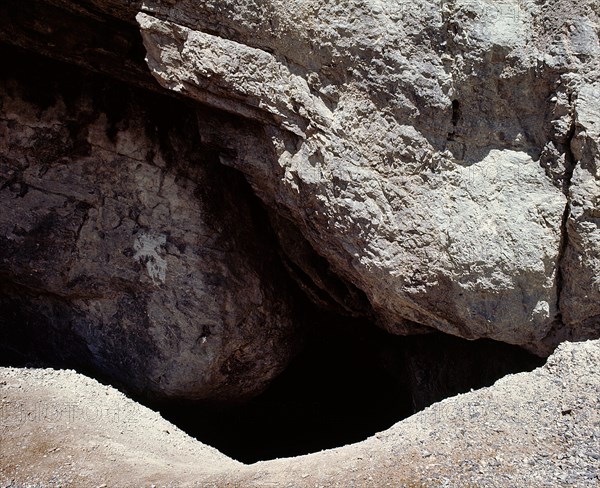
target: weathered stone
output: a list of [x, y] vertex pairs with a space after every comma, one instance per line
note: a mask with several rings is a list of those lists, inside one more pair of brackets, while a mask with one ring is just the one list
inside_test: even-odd
[[[176, 294], [157, 302], [155, 289], [176, 275], [178, 290], [188, 287], [189, 270], [201, 269], [202, 279], [238, 305], [258, 287], [271, 303], [253, 319], [268, 331], [271, 323], [291, 331], [286, 298], [273, 295], [284, 288], [265, 268], [277, 268], [273, 242], [254, 237], [270, 230], [238, 227], [239, 204], [243, 183], [217, 165], [217, 160], [243, 172], [268, 210], [288, 271], [317, 304], [349, 315], [373, 317], [387, 330], [407, 335], [433, 328], [467, 338], [493, 338], [545, 354], [563, 339], [598, 337], [600, 324], [599, 241], [597, 234], [598, 178], [598, 10], [595, 3], [507, 1], [492, 4], [483, 0], [388, 2], [365, 0], [315, 2], [159, 0], [33, 0], [24, 6], [12, 0], [2, 4], [1, 41], [104, 73], [135, 85], [161, 91], [142, 68], [137, 34], [130, 29], [136, 12], [152, 74], [164, 87], [236, 116], [231, 118], [199, 112], [199, 128], [191, 120], [195, 105], [187, 103], [185, 124], [173, 115], [158, 133], [169, 133], [171, 156], [164, 157], [165, 141], [149, 138], [147, 125], [125, 99], [116, 100], [103, 123], [93, 105], [100, 99], [89, 91], [82, 99], [92, 107], [57, 106], [52, 92], [37, 86], [37, 99], [20, 106], [7, 97], [2, 110], [16, 116], [5, 123], [5, 192], [19, 196], [19, 206], [9, 199], [2, 217], [10, 265], [2, 270], [6, 314], [15, 322], [39, 314], [48, 319], [47, 330], [76, 330], [83, 351], [96, 342], [99, 328], [80, 324], [120, 321], [142, 327], [147, 314], [167, 331], [174, 316], [188, 320], [204, 307], [227, 323], [242, 323], [242, 314], [228, 322], [229, 305], [213, 308], [200, 300], [179, 300]], [[203, 240], [183, 222], [200, 220], [206, 225], [228, 221], [214, 231], [224, 242], [226, 270], [201, 267], [200, 259], [175, 248]], [[124, 220], [132, 225], [109, 230], [110, 243], [127, 250], [127, 255], [109, 258], [119, 272], [97, 265], [107, 257], [80, 252], [78, 245], [95, 250], [99, 242], [94, 230], [123, 220], [125, 206], [140, 207]], [[215, 384], [246, 363], [274, 375], [290, 348], [271, 347], [283, 354], [271, 370], [266, 352], [238, 361], [248, 350], [232, 339], [224, 349], [237, 352]], [[151, 363], [139, 362], [138, 390], [158, 391]], [[215, 186], [220, 177], [228, 179], [233, 197], [212, 189], [197, 203], [194, 187]], [[127, 353], [103, 369], [120, 368], [120, 378], [132, 370]], [[189, 163], [201, 146], [206, 152], [206, 175]], [[100, 183], [126, 196], [98, 203]], [[153, 348], [153, 338], [141, 333], [135, 344], [139, 354]], [[132, 262], [144, 280], [142, 289], [130, 288]], [[156, 194], [164, 183], [178, 195], [173, 203]], [[110, 155], [126, 160], [117, 182]], [[78, 272], [39, 274], [51, 264]], [[174, 334], [169, 355], [190, 338]], [[44, 233], [45, 241], [25, 241], [34, 228]], [[237, 395], [230, 385], [206, 397]], [[46, 213], [30, 201], [44, 194]], [[88, 300], [104, 300], [102, 315]], [[125, 343], [127, 335], [106, 347], [116, 355], [114, 344]], [[108, 357], [97, 344], [93, 357]], [[79, 358], [75, 345], [63, 354]], [[67, 27], [81, 18], [74, 35]], [[224, 273], [231, 282], [211, 281]], [[217, 212], [206, 223], [207, 207]], [[73, 314], [71, 321], [49, 319]], [[287, 345], [287, 331], [276, 336]], [[86, 164], [91, 153], [98, 166]]]
[[578, 338], [593, 338], [597, 336], [600, 322], [600, 129], [600, 83], [582, 85], [579, 91], [575, 103], [575, 122], [572, 146], [574, 167], [572, 174], [570, 189], [570, 204], [568, 210], [566, 223], [567, 237], [563, 268], [564, 286], [560, 295], [563, 318], [569, 329], [571, 336]]
[[570, 138], [578, 75], [598, 57], [597, 12], [583, 7], [573, 10], [570, 2], [540, 4], [512, 1], [492, 5], [483, 1], [382, 3], [357, 0], [341, 5], [337, 2], [223, 1], [216, 3], [182, 0], [173, 4], [152, 0], [145, 2], [138, 17], [154, 76], [166, 87], [200, 101], [264, 123], [276, 156], [269, 161], [263, 146], [226, 162], [246, 173], [261, 199], [294, 223], [315, 250], [326, 259], [337, 274], [364, 291], [384, 328], [399, 333], [415, 332], [414, 322], [468, 338], [489, 337], [545, 353], [567, 335], [576, 338], [598, 334], [598, 321], [592, 313], [585, 331], [568, 319], [570, 299], [560, 299], [563, 221], [570, 181]]
[[[0, 256], [2, 335], [34, 344], [44, 356], [89, 369], [145, 395], [217, 400], [240, 399], [259, 392], [287, 365], [295, 348], [297, 319], [292, 319], [290, 287], [276, 254], [266, 218], [246, 182], [234, 171], [218, 164], [220, 147], [202, 143], [201, 132], [215, 126], [224, 131], [230, 122], [216, 114], [200, 115], [177, 102], [35, 58], [4, 52], [12, 69], [0, 79]], [[27, 66], [45, 70], [43, 83], [36, 80], [37, 72]]]

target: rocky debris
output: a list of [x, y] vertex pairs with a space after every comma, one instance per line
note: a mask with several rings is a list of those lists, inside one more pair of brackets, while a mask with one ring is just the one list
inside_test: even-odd
[[235, 469], [241, 465], [216, 451], [192, 439], [154, 412], [134, 402], [118, 391], [70, 370], [34, 369], [18, 369], [2, 368], [0, 374], [0, 486], [88, 487], [113, 486], [177, 486], [177, 475], [183, 478], [196, 476], [198, 468], [205, 473], [217, 473], [224, 469]]
[[[598, 336], [597, 288], [593, 278], [598, 253], [593, 217], [596, 174], [593, 135], [589, 136], [595, 98], [588, 84], [598, 76], [598, 13], [592, 2], [525, 2], [513, 0], [495, 4], [483, 1], [430, 2], [337, 2], [227, 1], [213, 2], [148, 0], [137, 17], [143, 35], [150, 69], [161, 85], [186, 96], [265, 124], [271, 147], [260, 147], [223, 162], [245, 172], [257, 193], [272, 210], [296, 226], [312, 248], [329, 263], [332, 271], [365, 293], [381, 324], [388, 330], [405, 334], [420, 331], [420, 324], [467, 338], [485, 337], [520, 345], [545, 355], [564, 338], [585, 338]], [[585, 217], [572, 210], [580, 192], [588, 192]]]
[[0, 312], [0, 332], [3, 345], [19, 344], [56, 364], [84, 368], [140, 394], [156, 397], [221, 400], [239, 400], [259, 392], [288, 364], [298, 346], [297, 329], [302, 320], [292, 310], [293, 287], [280, 263], [266, 216], [241, 175], [219, 164], [219, 153], [229, 148], [202, 141], [203, 128], [220, 127], [225, 141], [228, 121], [217, 114], [197, 112], [179, 102], [15, 51], [2, 49], [10, 69], [0, 76]]
[[[260, 393], [293, 357], [306, 310], [295, 310], [291, 277], [317, 305], [337, 314], [371, 319], [395, 334], [417, 334], [433, 329], [470, 339], [492, 338], [546, 355], [564, 339], [596, 338], [600, 333], [599, 129], [600, 15], [596, 2], [505, 0], [397, 1], [163, 0], [33, 0], [27, 3], [7, 0], [0, 5], [0, 52], [8, 68], [0, 76], [0, 346], [5, 354], [28, 352], [92, 373], [146, 398], [239, 401]], [[591, 486], [599, 485], [600, 342], [563, 343], [541, 369], [504, 378], [492, 387], [446, 399], [360, 443], [312, 455], [245, 466], [196, 441], [117, 391], [70, 371], [0, 369], [0, 481], [2, 485], [85, 486]], [[412, 392], [412, 405], [419, 409], [449, 392], [455, 374], [464, 382], [473, 371], [470, 361], [451, 363], [442, 344], [437, 360], [416, 348], [399, 357], [393, 350], [386, 358], [396, 371], [408, 371], [398, 384]], [[40, 52], [51, 63], [21, 50]]]
[[[598, 337], [600, 330], [600, 239], [598, 235], [599, 12], [595, 2], [507, 0], [493, 5], [483, 0], [378, 2], [370, 0], [304, 2], [163, 0], [33, 0], [26, 5], [7, 0], [0, 7], [0, 42], [14, 46], [0, 51], [11, 70], [0, 76], [0, 304], [2, 345], [30, 347], [60, 363], [89, 369], [140, 394], [173, 398], [239, 400], [260, 392], [288, 363], [297, 344], [296, 328], [303, 315], [292, 310], [289, 274], [318, 306], [353, 317], [368, 317], [395, 334], [416, 334], [433, 329], [470, 339], [491, 338], [547, 355], [562, 340]], [[23, 53], [22, 48], [124, 81], [117, 83]], [[240, 173], [222, 165], [241, 171], [269, 211], [263, 212]], [[412, 363], [414, 385], [429, 385], [418, 377], [425, 365]]]
[[0, 369], [0, 427], [2, 436], [0, 482], [9, 486], [30, 484], [95, 487], [105, 483], [109, 486], [217, 486], [221, 487], [282, 486], [298, 487], [393, 486], [474, 486], [499, 487], [558, 486], [591, 487], [600, 483], [600, 404], [599, 341], [562, 344], [542, 367], [532, 372], [507, 376], [491, 387], [446, 399], [360, 443], [296, 458], [281, 459], [244, 466], [191, 439], [154, 413], [132, 402], [114, 390], [71, 371]]

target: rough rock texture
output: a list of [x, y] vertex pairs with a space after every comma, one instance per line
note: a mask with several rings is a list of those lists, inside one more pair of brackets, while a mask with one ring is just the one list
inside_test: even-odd
[[[296, 329], [300, 321], [291, 308], [290, 285], [278, 260], [268, 224], [243, 177], [218, 163], [220, 147], [204, 143], [200, 134], [231, 123], [213, 114], [200, 115], [180, 103], [59, 65], [60, 74], [54, 74], [57, 66], [20, 53], [1, 50], [11, 69], [0, 77], [0, 333], [3, 345], [34, 346], [39, 354], [59, 364], [83, 367], [145, 395], [219, 400], [243, 398], [261, 391], [288, 363], [297, 345]], [[36, 70], [45, 70], [46, 76], [40, 81]]]
[[338, 275], [364, 292], [383, 326], [394, 333], [413, 333], [417, 323], [467, 338], [486, 337], [524, 346], [543, 354], [563, 339], [598, 336], [600, 287], [594, 277], [598, 269], [597, 206], [597, 63], [600, 51], [596, 2], [466, 1], [297, 1], [224, 1], [216, 2], [147, 0], [137, 18], [146, 44], [148, 65], [162, 85], [184, 95], [265, 124], [266, 144], [222, 161], [245, 172], [259, 196], [283, 218], [292, 223]]
[[[523, 346], [543, 355], [563, 340], [596, 337], [600, 331], [600, 239], [598, 228], [599, 59], [598, 8], [596, 2], [506, 0], [326, 1], [67, 0], [5, 0], [0, 7], [0, 41], [83, 67], [158, 93], [154, 98], [128, 100], [128, 88], [98, 84], [91, 89], [36, 87], [29, 99], [19, 92], [53, 70], [42, 66], [26, 75], [17, 90], [4, 75], [2, 159], [2, 292], [3, 334], [46, 345], [66, 361], [100, 365], [104, 373], [141, 391], [201, 398], [236, 397], [258, 392], [289, 360], [293, 327], [275, 249], [284, 251], [284, 267], [316, 304], [343, 314], [373, 318], [389, 331], [408, 335], [433, 328], [467, 338], [489, 338]], [[240, 177], [217, 166], [217, 161], [243, 171], [267, 209], [278, 244], [274, 244]], [[163, 98], [168, 89], [189, 100], [163, 112], [174, 100]], [[80, 339], [63, 348], [59, 341], [63, 334]], [[12, 70], [21, 55], [4, 54]], [[190, 98], [212, 108], [200, 110]]]
[[572, 327], [574, 335], [590, 337], [598, 333], [598, 325], [600, 321], [600, 82], [596, 80], [583, 86], [577, 95], [572, 146], [574, 161], [578, 162], [573, 170], [569, 192], [570, 202], [568, 217], [566, 224], [568, 238], [563, 265], [564, 288], [561, 297], [561, 307], [565, 323]]
[[[288, 272], [315, 303], [336, 313], [376, 319], [387, 331], [408, 335], [433, 328], [467, 338], [492, 338], [546, 354], [561, 341], [600, 335], [600, 76], [599, 9], [597, 1], [547, 0], [347, 0], [77, 0], [4, 0], [0, 6], [0, 41], [4, 70], [0, 76], [0, 338], [1, 347], [33, 348], [60, 363], [86, 369], [150, 397], [238, 400], [257, 393], [289, 363], [303, 311], [293, 311]], [[0, 369], [0, 482], [10, 485], [137, 486], [148, 484], [187, 486], [595, 486], [599, 484], [600, 343], [564, 343], [540, 370], [505, 378], [492, 387], [445, 400], [361, 443], [305, 457], [243, 466], [200, 444], [116, 392], [71, 372]], [[428, 404], [459, 370], [447, 367], [415, 349], [406, 359], [391, 353], [390, 363], [404, 361], [415, 407]], [[18, 49], [35, 51], [56, 61], [47, 63]], [[122, 83], [84, 74], [82, 69], [106, 74]], [[236, 168], [269, 210], [264, 212]]]
[[597, 365], [600, 361], [600, 341], [583, 343], [564, 343], [548, 360], [545, 366], [532, 372], [508, 376], [491, 387], [445, 400], [360, 443], [297, 458], [283, 459], [246, 466], [236, 463], [190, 438], [152, 412], [135, 404], [116, 391], [70, 371], [0, 369], [0, 459], [0, 482], [7, 486], [71, 486], [78, 487], [117, 486], [280, 487], [460, 487], [471, 486], [500, 487], [594, 487], [600, 482], [600, 376]]

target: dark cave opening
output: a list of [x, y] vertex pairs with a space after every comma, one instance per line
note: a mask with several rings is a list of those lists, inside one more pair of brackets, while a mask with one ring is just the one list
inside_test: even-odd
[[160, 409], [162, 415], [191, 435], [240, 461], [248, 463], [262, 460], [299, 455], [335, 447], [362, 440], [377, 431], [384, 429], [413, 412], [406, 384], [394, 380], [394, 373], [374, 357], [384, 339], [379, 331], [352, 323], [343, 334], [338, 335], [332, 330], [312, 337], [302, 352], [287, 369], [265, 392], [245, 404], [225, 407], [204, 407], [192, 404], [165, 406]]
[[[290, 365], [262, 394], [242, 404], [225, 406], [193, 403], [151, 404], [166, 418], [195, 438], [218, 449], [233, 458], [246, 463], [310, 453], [363, 440], [441, 399], [488, 385], [509, 373], [531, 370], [543, 361], [519, 348], [491, 341], [467, 341], [438, 333], [409, 337], [390, 336], [366, 320], [348, 318], [306, 306], [312, 309], [304, 348]], [[62, 349], [52, 357], [43, 354], [51, 338], [51, 330], [62, 328], [69, 310], [62, 297], [44, 294], [45, 313], [41, 313], [33, 298], [43, 293], [35, 286], [16, 286], [0, 273], [0, 366], [69, 367], [106, 382], [95, 370], [88, 369], [83, 359], [87, 347], [84, 342]], [[12, 47], [0, 50], [16, 71], [22, 68], [35, 88], [31, 93], [46, 100], [52, 92], [45, 88], [48, 80], [33, 76], [42, 61], [36, 57], [24, 57]], [[83, 83], [77, 67], [69, 71], [61, 68], [65, 78], [75, 73], [70, 82], [74, 87]], [[114, 101], [116, 113], [122, 104], [111, 96], [115, 90], [101, 90], [107, 103]], [[137, 70], [136, 84], [145, 88], [148, 83], [146, 71]], [[56, 323], [40, 328], [40, 316], [55, 317]], [[85, 139], [76, 135], [73, 151], [86, 150], [78, 144]], [[453, 105], [453, 126], [458, 122], [459, 105]], [[92, 44], [98, 39], [114, 39], [109, 36], [94, 36], [88, 42]], [[110, 59], [100, 58], [98, 64], [111, 63]], [[148, 99], [152, 108], [156, 105], [153, 97]], [[171, 104], [172, 98], [166, 98], [163, 105]], [[61, 80], [60, 86], [72, 87]]]
[[241, 404], [214, 404], [174, 401], [152, 402], [134, 395], [121, 385], [117, 385], [76, 358], [85, 348], [85, 344], [62, 352], [64, 357], [52, 357], [32, 345], [30, 334], [6, 334], [26, 329], [32, 318], [21, 313], [23, 302], [10, 299], [10, 294], [0, 293], [0, 324], [9, 326], [0, 329], [0, 367], [72, 368], [105, 384], [112, 384], [154, 410], [192, 437], [217, 449], [229, 457], [248, 464], [260, 461], [307, 454], [362, 441], [442, 399], [490, 385], [507, 374], [529, 371], [543, 364], [544, 360], [517, 347], [489, 340], [470, 341], [435, 332], [429, 334], [405, 337], [391, 335], [363, 319], [354, 319], [309, 307], [309, 317], [298, 318], [310, 322], [303, 348], [283, 373], [261, 394]]
[[408, 337], [393, 336], [362, 320], [325, 314], [313, 327], [303, 350], [286, 370], [262, 394], [243, 404], [226, 406], [185, 403], [154, 405], [164, 417], [192, 436], [241, 462], [248, 463], [312, 453], [361, 441], [387, 428], [418, 411], [444, 398], [490, 385], [506, 374], [532, 370], [544, 361], [516, 347], [487, 340], [469, 341], [438, 333]]

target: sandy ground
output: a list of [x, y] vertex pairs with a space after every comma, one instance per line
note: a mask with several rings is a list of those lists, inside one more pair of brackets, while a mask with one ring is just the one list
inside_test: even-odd
[[134, 402], [116, 390], [72, 371], [0, 368], [0, 486], [138, 487], [142, 486], [255, 487], [381, 487], [480, 486], [487, 487], [600, 486], [600, 340], [576, 344], [564, 343], [544, 366], [533, 372], [507, 376], [493, 386], [445, 400], [360, 443], [301, 457], [269, 461], [246, 466], [191, 438], [154, 412]]

